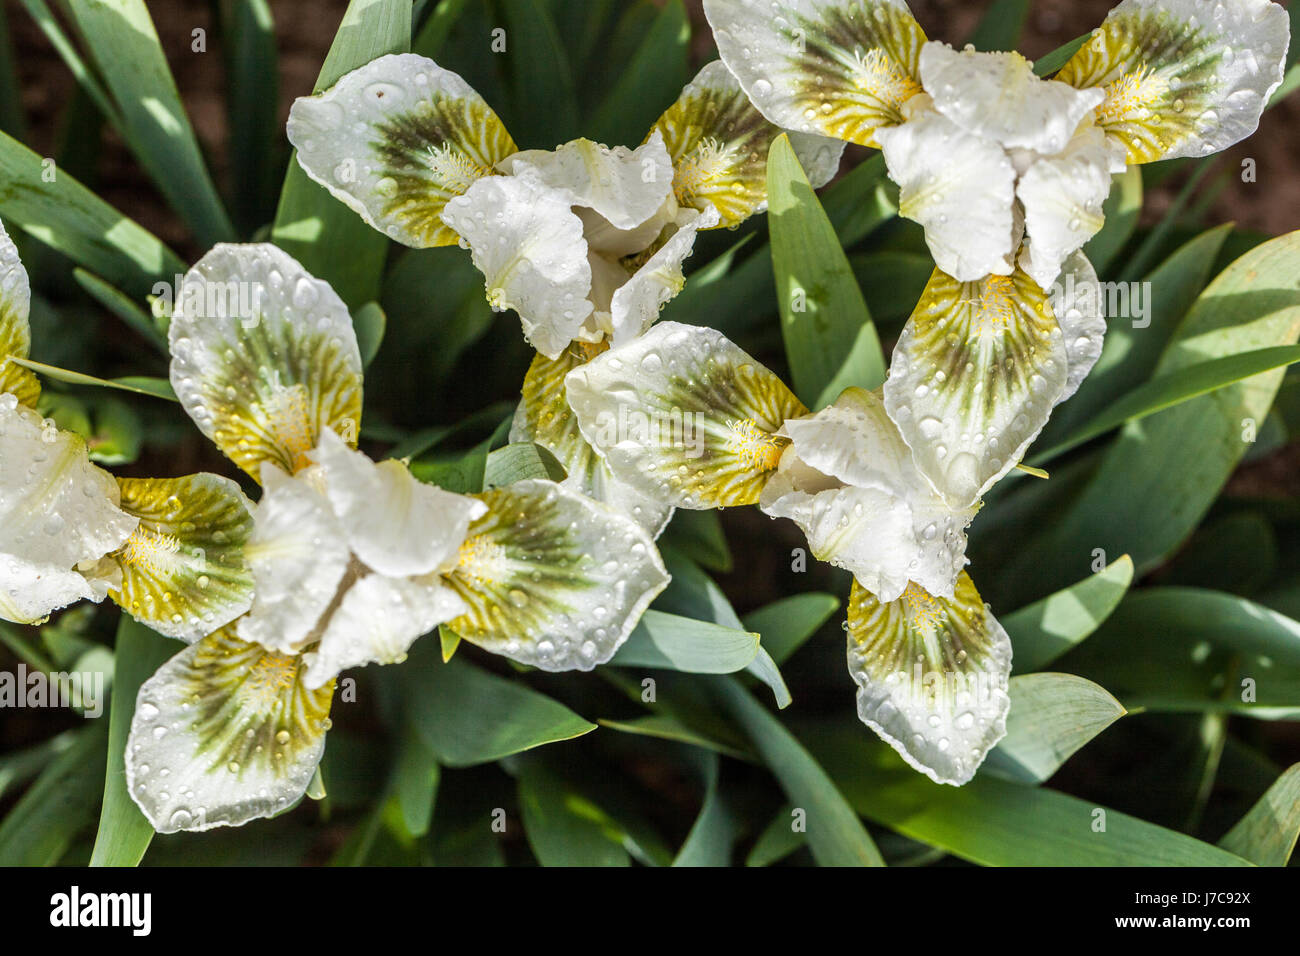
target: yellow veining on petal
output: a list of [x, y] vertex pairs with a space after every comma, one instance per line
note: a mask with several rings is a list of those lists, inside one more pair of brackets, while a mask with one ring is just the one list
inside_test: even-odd
[[762, 430], [753, 419], [729, 420], [726, 425], [732, 433], [727, 440], [727, 448], [739, 457], [746, 467], [764, 471], [775, 470], [788, 441]]

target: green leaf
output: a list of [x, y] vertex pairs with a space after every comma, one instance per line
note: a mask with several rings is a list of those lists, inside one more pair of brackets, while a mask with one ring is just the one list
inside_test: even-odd
[[968, 40], [979, 51], [1009, 51], [1017, 48], [1029, 12], [1029, 0], [993, 0]]
[[36, 776], [56, 758], [72, 746], [77, 738], [77, 731], [66, 731], [56, 736], [24, 749], [6, 753], [0, 757], [0, 798], [8, 793], [11, 789], [24, 783]]
[[512, 97], [507, 127], [521, 147], [551, 148], [557, 143], [567, 141], [578, 134], [577, 109], [573, 78], [567, 54], [545, 0], [513, 0], [498, 8], [504, 23], [506, 50], [505, 62]]
[[1060, 70], [1079, 49], [1088, 41], [1092, 34], [1090, 33], [1078, 37], [1041, 58], [1034, 63], [1034, 72], [1040, 76], [1047, 76]]
[[882, 327], [889, 323], [895, 323], [901, 327], [914, 311], [922, 293], [934, 270], [934, 262], [929, 256], [906, 252], [883, 251], [851, 256], [850, 261], [856, 279], [875, 322]]
[[0, 8], [0, 130], [21, 139], [25, 134], [26, 125], [21, 103], [18, 81], [14, 46], [6, 12]]
[[1218, 842], [1220, 846], [1261, 866], [1286, 866], [1300, 835], [1300, 764], [1295, 764], [1285, 771], [1243, 818]]
[[[1040, 535], [1024, 545], [1004, 575], [1011, 584], [1049, 590], [1078, 578], [1093, 549], [1131, 554], [1139, 574], [1157, 565], [1193, 533], [1249, 446], [1251, 423], [1263, 423], [1285, 373], [1275, 368], [1125, 426], [1080, 494]], [[1270, 347], [1294, 344], [1300, 332], [1300, 291], [1294, 279], [1300, 272], [1300, 233], [1293, 233], [1258, 246], [1232, 264], [1202, 294], [1166, 350], [1156, 372], [1159, 378], [1218, 358]]]
[[667, 544], [690, 556], [693, 561], [705, 568], [720, 573], [729, 573], [733, 567], [733, 559], [717, 512], [677, 509], [661, 540], [661, 544]]
[[383, 341], [387, 322], [386, 316], [380, 304], [372, 301], [362, 306], [352, 316], [362, 360], [363, 367], [368, 368], [374, 360]]
[[[667, 0], [656, 13], [647, 31], [634, 33], [636, 38], [645, 37], [629, 59], [620, 59], [611, 47], [602, 52], [612, 61], [606, 64], [615, 80], [589, 124], [591, 138], [601, 142], [635, 144], [644, 138], [660, 115], [673, 103], [690, 77], [688, 59], [691, 30], [683, 0]], [[639, 9], [633, 6], [628, 12], [629, 17]]]
[[436, 60], [452, 28], [470, 0], [440, 0], [428, 14], [417, 36], [412, 43], [412, 51]]
[[164, 663], [183, 648], [178, 642], [160, 635], [123, 614], [119, 621], [115, 650], [115, 666], [109, 722], [107, 763], [98, 833], [90, 862], [90, 866], [134, 866], [139, 864], [154, 836], [153, 828], [134, 803], [127, 791], [124, 764], [126, 746], [139, 688]]
[[91, 297], [138, 333], [164, 356], [170, 355], [166, 332], [148, 310], [140, 306], [138, 302], [92, 273], [80, 268], [75, 268], [73, 274], [76, 281]]
[[207, 170], [192, 127], [183, 106], [144, 0], [66, 0], [66, 7], [119, 111], [119, 130], [139, 162], [157, 184], [173, 210], [190, 226], [200, 244], [205, 247], [236, 237]]
[[822, 205], [844, 248], [852, 246], [886, 222], [898, 216], [898, 188], [887, 178], [883, 155], [876, 154], [862, 162], [825, 189], [822, 196]]
[[835, 232], [785, 135], [773, 142], [768, 160], [769, 229], [782, 331], [796, 393], [813, 408], [828, 403], [848, 384], [873, 389], [884, 381], [885, 365], [877, 334], [861, 292]]
[[602, 726], [626, 733], [680, 742], [712, 751], [741, 760], [754, 761], [754, 756], [750, 754], [741, 741], [731, 741], [722, 739], [690, 726], [675, 717], [664, 714], [652, 714], [625, 720], [601, 719], [597, 722]]
[[1013, 677], [1009, 683], [1010, 709], [1007, 720], [1007, 734], [989, 755], [983, 768], [1014, 780], [1035, 784], [1045, 782], [1075, 753], [1126, 712], [1122, 705], [1103, 688], [1083, 678], [1068, 674], [1040, 673]]
[[909, 768], [892, 750], [860, 728], [835, 728], [806, 738], [851, 804], [865, 816], [908, 836], [972, 862], [993, 866], [1248, 866], [1241, 858], [1193, 838], [1085, 800], [982, 773], [961, 788], [935, 784]]
[[102, 387], [120, 390], [175, 402], [178, 401], [168, 380], [145, 377], [126, 377], [109, 380], [102, 379], [82, 373], [59, 368], [42, 363], [10, 356], [9, 360], [52, 379], [69, 384], [96, 387]]
[[823, 866], [883, 866], [884, 862], [870, 836], [833, 781], [793, 735], [732, 678], [722, 678], [711, 685], [711, 689], [721, 705], [743, 729], [765, 764], [777, 778], [792, 804], [806, 812], [808, 841], [815, 859]]
[[630, 862], [627, 851], [622, 845], [622, 834], [603, 811], [540, 760], [524, 762], [518, 778], [518, 796], [528, 843], [542, 866], [628, 866]]
[[69, 174], [58, 170], [50, 180], [47, 170], [52, 170], [41, 157], [5, 134], [0, 134], [0, 215], [18, 225], [28, 233], [119, 288], [142, 297], [158, 281], [172, 283], [174, 275], [185, 272], [184, 263], [155, 236], [105, 203]]
[[1104, 226], [1084, 247], [1083, 251], [1098, 272], [1103, 274], [1127, 244], [1136, 229], [1143, 202], [1143, 185], [1140, 167], [1130, 166], [1124, 172], [1113, 175], [1111, 190], [1103, 205]]
[[747, 673], [769, 687], [773, 692], [777, 708], [783, 710], [791, 704], [793, 699], [776, 662], [766, 650], [760, 645], [756, 656], [745, 669]]
[[705, 794], [700, 811], [684, 842], [672, 863], [673, 867], [722, 867], [730, 865], [732, 848], [738, 835], [739, 826], [738, 821], [727, 800], [719, 790], [720, 761], [715, 753], [702, 754]]
[[488, 762], [538, 746], [587, 734], [597, 726], [582, 719], [566, 707], [516, 681], [495, 676], [459, 658], [443, 664], [435, 641], [418, 641], [399, 674], [407, 712], [422, 740], [432, 751], [440, 765], [462, 767]]
[[483, 483], [485, 488], [500, 488], [526, 479], [545, 479], [559, 482], [564, 480], [566, 473], [563, 466], [548, 449], [531, 442], [515, 442], [487, 454]]
[[222, 31], [222, 46], [226, 62], [227, 112], [230, 140], [227, 152], [231, 166], [230, 180], [235, 186], [232, 197], [232, 209], [242, 231], [252, 233], [274, 214], [275, 192], [284, 160], [283, 131], [279, 123], [279, 85], [278, 58], [274, 21], [268, 0], [220, 0], [219, 8]]
[[1127, 259], [1122, 274], [1123, 278], [1130, 281], [1137, 280], [1149, 270], [1166, 247], [1168, 239], [1190, 201], [1218, 161], [1216, 156], [1199, 161], [1194, 173], [1189, 177], [1159, 221], [1149, 232], [1138, 247]]
[[[325, 189], [310, 180], [294, 158], [290, 160], [272, 230], [272, 240], [295, 258], [313, 275], [327, 281], [352, 309], [379, 298], [380, 283], [388, 242], [385, 236], [365, 223], [357, 214], [332, 197]], [[412, 14], [411, 0], [351, 0], [315, 85], [314, 92], [327, 90], [343, 75], [383, 55], [409, 51]]]
[[1148, 416], [1268, 371], [1300, 361], [1300, 346], [1278, 346], [1240, 353], [1206, 361], [1159, 376], [1120, 398], [1084, 427], [1055, 446], [1033, 456], [1032, 462], [1042, 463], [1124, 424], [1139, 421]]
[[609, 663], [614, 666], [662, 668], [690, 673], [727, 674], [743, 670], [754, 660], [759, 648], [759, 635], [708, 622], [648, 609], [628, 639], [619, 649]]
[[400, 816], [406, 835], [413, 837], [421, 837], [429, 833], [440, 776], [440, 768], [434, 755], [409, 724], [405, 724], [400, 733], [393, 780], [393, 792], [400, 810]]
[[796, 830], [793, 824], [793, 807], [785, 806], [778, 811], [756, 840], [745, 861], [746, 867], [764, 867], [780, 861], [805, 845], [807, 841], [804, 833]]
[[[661, 551], [672, 580], [653, 605], [657, 611], [668, 611], [701, 621], [710, 621], [719, 626], [736, 631], [745, 630], [729, 601], [714, 581], [700, 569], [698, 565], [674, 546], [663, 542]], [[790, 705], [791, 696], [775, 661], [760, 644], [756, 652], [744, 669], [772, 689], [779, 710]]]
[[1131, 559], [1124, 554], [1102, 570], [1081, 581], [1002, 618], [1001, 622], [1011, 639], [1013, 647], [1013, 669], [1019, 673], [1038, 670], [1049, 664], [1088, 637], [1108, 618], [1128, 591], [1134, 571]]
[[96, 720], [77, 732], [76, 740], [46, 768], [0, 823], [0, 866], [51, 866], [57, 863], [78, 835], [93, 823], [104, 780], [108, 721]]
[[745, 629], [759, 633], [764, 647], [777, 664], [783, 664], [834, 615], [841, 605], [840, 599], [830, 594], [815, 592], [790, 596], [764, 606], [742, 617]]
[[1259, 719], [1294, 719], [1300, 716], [1300, 623], [1243, 598], [1203, 589], [1171, 587], [1142, 590], [1129, 595], [1091, 638], [1058, 662], [1059, 668], [1088, 678], [1105, 686], [1131, 710], [1234, 713]]

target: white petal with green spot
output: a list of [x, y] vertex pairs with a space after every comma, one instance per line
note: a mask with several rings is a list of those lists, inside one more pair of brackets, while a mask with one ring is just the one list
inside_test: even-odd
[[186, 648], [161, 667], [140, 689], [127, 743], [124, 766], [128, 791], [157, 832], [202, 831], [220, 826], [235, 826], [286, 810], [304, 794], [323, 753], [333, 684], [313, 692], [304, 686], [302, 661], [240, 640], [224, 629]]
[[926, 36], [902, 0], [789, 0], [777, 6], [751, 0], [705, 0], [704, 7], [722, 58], [756, 106], [775, 125], [798, 132], [820, 134], [869, 146], [876, 145], [874, 135], [879, 129], [902, 122], [902, 105], [920, 91], [918, 56]]
[[111, 556], [120, 571], [120, 580], [110, 594], [128, 613], [160, 633], [189, 642], [197, 641], [243, 614], [252, 605], [254, 578], [243, 551], [253, 527], [251, 505], [233, 480], [204, 473], [173, 479], [119, 479], [122, 510], [140, 521], [123, 546]]
[[860, 719], [894, 748], [907, 763], [939, 783], [960, 785], [969, 781], [989, 751], [1005, 734], [1010, 701], [1007, 691], [1012, 653], [1009, 637], [983, 603], [968, 575], [961, 573], [953, 599], [935, 597], [913, 583], [897, 601], [881, 602], [855, 580], [849, 607], [848, 667], [858, 687], [857, 702]]
[[649, 533], [629, 518], [600, 503], [548, 481], [528, 480], [482, 494], [488, 512], [472, 525], [457, 566], [445, 578], [470, 610], [449, 623], [455, 633], [487, 650], [547, 671], [588, 670], [609, 660], [628, 637], [648, 605], [670, 580]]
[[714, 330], [668, 322], [655, 325], [644, 335], [573, 370], [566, 379], [568, 398], [584, 437], [608, 463], [615, 477], [666, 505], [702, 509], [755, 503], [789, 441], [777, 434], [785, 421], [807, 411], [775, 375]]
[[1129, 164], [1189, 156], [1201, 156], [1223, 150], [1254, 132], [1271, 95], [1283, 80], [1289, 33], [1287, 10], [1268, 0], [1122, 0], [1056, 77], [1078, 88], [1101, 88], [1106, 97], [1097, 110], [1097, 124], [1127, 151]]
[[312, 277], [297, 261], [271, 244], [218, 244], [185, 277], [180, 301], [170, 326], [171, 382], [181, 403], [205, 435], [255, 479], [265, 461], [291, 473], [311, 464], [307, 455], [327, 427], [355, 443], [360, 425], [363, 369], [351, 318], [344, 303], [326, 282]]
[[953, 509], [973, 506], [985, 491], [1020, 460], [1028, 446], [1042, 429], [1065, 387], [1068, 371], [1064, 338], [1045, 293], [1021, 270], [1009, 277], [991, 276], [980, 282], [960, 283], [936, 269], [896, 346], [884, 390], [885, 403], [920, 469]]
[[460, 76], [437, 65], [433, 60], [414, 54], [385, 55], [342, 77], [335, 86], [321, 95], [294, 100], [286, 131], [305, 172], [374, 227], [405, 245], [420, 247], [446, 245], [458, 241], [455, 234], [440, 216], [448, 200], [465, 192], [477, 179], [494, 174], [495, 165], [517, 151], [515, 144], [491, 108]]

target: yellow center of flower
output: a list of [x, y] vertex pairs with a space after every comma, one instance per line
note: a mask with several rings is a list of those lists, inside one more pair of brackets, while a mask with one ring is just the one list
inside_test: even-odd
[[927, 633], [932, 633], [938, 628], [943, 617], [943, 609], [939, 602], [923, 588], [910, 581], [902, 596], [905, 614], [909, 623], [914, 629]]
[[1096, 111], [1099, 124], [1104, 125], [1144, 118], [1169, 95], [1169, 83], [1149, 67], [1140, 67], [1109, 84], [1106, 88], [1106, 98]]
[[728, 421], [727, 425], [731, 432], [727, 442], [727, 448], [740, 459], [746, 467], [761, 471], [769, 471], [776, 468], [787, 442], [763, 430], [751, 418], [737, 421]]

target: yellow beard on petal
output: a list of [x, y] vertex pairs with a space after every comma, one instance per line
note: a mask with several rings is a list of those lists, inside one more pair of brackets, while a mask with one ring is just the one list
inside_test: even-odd
[[913, 96], [922, 92], [922, 86], [902, 66], [880, 48], [872, 48], [865, 53], [855, 52], [856, 68], [853, 79], [857, 88], [870, 94], [882, 102], [900, 106]]
[[277, 652], [266, 651], [251, 664], [246, 678], [241, 686], [242, 690], [259, 700], [273, 701], [293, 686], [297, 678], [298, 662], [297, 657]]
[[694, 199], [725, 172], [733, 162], [734, 147], [720, 142], [713, 138], [705, 138], [694, 149], [675, 164], [673, 186], [677, 201], [683, 205], [693, 205]]
[[727, 448], [739, 457], [747, 467], [761, 471], [769, 471], [776, 468], [787, 443], [776, 436], [764, 431], [751, 418], [738, 421], [728, 421], [727, 425], [732, 433], [727, 442]]
[[1008, 324], [1013, 320], [1015, 313], [1014, 299], [1016, 294], [1014, 282], [1010, 276], [990, 275], [981, 283], [978, 305], [978, 325], [975, 330], [979, 335], [987, 332], [996, 334], [1003, 332]]
[[943, 610], [938, 601], [923, 588], [910, 581], [902, 596], [905, 613], [910, 624], [916, 630], [927, 635], [935, 633], [943, 619]]
[[267, 404], [271, 430], [277, 440], [290, 456], [291, 473], [297, 473], [313, 464], [308, 454], [315, 447], [316, 437], [308, 412], [308, 394], [304, 385], [298, 384], [286, 388], [277, 384], [273, 391], [272, 401]]
[[121, 550], [121, 558], [126, 565], [144, 570], [153, 574], [163, 574], [170, 569], [170, 563], [165, 557], [180, 552], [181, 546], [178, 537], [160, 534], [139, 524], [128, 538]]
[[507, 559], [505, 548], [486, 535], [469, 536], [460, 546], [457, 556], [455, 570], [465, 576], [487, 584], [492, 584], [504, 575], [505, 570], [502, 566]]
[[1167, 97], [1169, 90], [1168, 82], [1149, 68], [1142, 67], [1121, 77], [1105, 87], [1106, 98], [1096, 111], [1099, 124], [1104, 126], [1118, 122], [1143, 118]]

